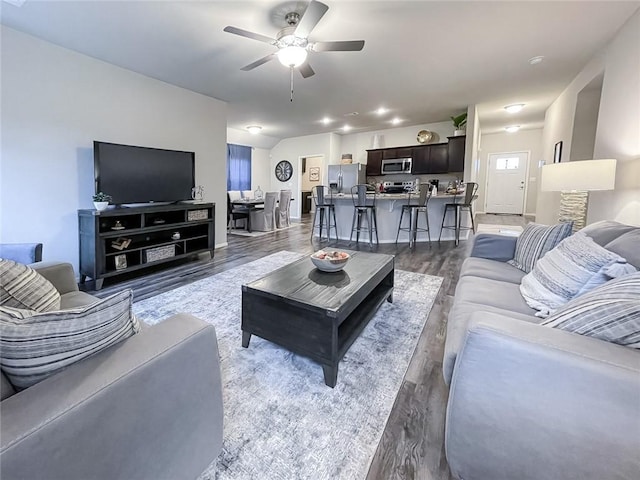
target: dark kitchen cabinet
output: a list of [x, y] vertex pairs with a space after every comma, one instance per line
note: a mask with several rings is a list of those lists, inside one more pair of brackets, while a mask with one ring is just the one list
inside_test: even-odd
[[413, 147], [412, 174], [425, 174], [448, 173], [448, 153], [447, 144], [431, 144], [429, 145], [425, 145]]
[[453, 137], [448, 137], [449, 141], [448, 144], [448, 172], [463, 172], [464, 168], [465, 146], [466, 136], [457, 136]]
[[381, 167], [383, 155], [383, 150], [368, 150], [367, 153], [367, 157], [366, 176], [377, 176], [381, 175]]

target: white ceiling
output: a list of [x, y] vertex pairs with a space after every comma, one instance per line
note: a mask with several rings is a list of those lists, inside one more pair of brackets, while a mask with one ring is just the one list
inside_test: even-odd
[[[637, 8], [640, 2], [582, 1], [556, 2], [361, 1], [323, 0], [330, 9], [310, 35], [310, 40], [366, 40], [362, 52], [311, 52], [310, 62], [317, 75], [304, 80], [296, 71], [294, 102], [289, 101], [289, 71], [275, 60], [246, 73], [239, 69], [276, 49], [270, 45], [223, 32], [224, 26], [231, 25], [273, 37], [284, 24], [283, 15], [292, 10], [303, 12], [307, 2], [291, 1], [48, 1], [28, 0], [20, 7], [1, 2], [0, 21], [5, 25], [99, 59], [228, 102], [228, 127], [239, 129], [255, 124], [263, 125], [263, 135], [280, 138], [335, 131], [348, 122], [356, 132], [391, 127], [390, 118], [402, 118], [402, 126], [438, 122], [465, 111], [467, 105], [477, 103], [483, 132], [497, 132], [510, 123], [527, 128], [541, 127], [545, 110], [595, 53], [604, 47]], [[527, 103], [527, 107], [519, 114], [507, 114], [502, 107], [511, 103]], [[546, 58], [540, 65], [530, 66], [527, 59], [541, 54]], [[391, 110], [380, 118], [372, 112], [382, 105]], [[327, 127], [319, 122], [325, 115], [336, 121]], [[354, 111], [360, 115], [344, 117]]]

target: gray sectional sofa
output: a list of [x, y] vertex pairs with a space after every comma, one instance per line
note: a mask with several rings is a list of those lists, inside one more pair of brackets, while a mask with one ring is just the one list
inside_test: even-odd
[[[31, 387], [16, 393], [3, 374], [1, 378], [0, 431], [0, 471], [3, 480], [24, 479], [179, 479], [197, 478], [221, 451], [223, 420], [221, 380], [216, 336], [214, 327], [190, 315], [179, 314], [141, 332], [100, 353], [79, 362]], [[45, 262], [30, 265], [53, 283], [62, 296], [62, 309], [88, 304], [97, 299], [78, 290], [72, 266], [66, 263]]]
[[[588, 337], [539, 325], [540, 320], [520, 295], [519, 284], [524, 273], [506, 263], [514, 254], [516, 238], [496, 235], [478, 234], [471, 255], [463, 264], [448, 322], [443, 367], [445, 382], [451, 386], [447, 411], [445, 445], [447, 458], [454, 477], [465, 480], [602, 479], [640, 479], [640, 351]], [[640, 228], [613, 222], [599, 222], [582, 230], [597, 243], [627, 259], [630, 263], [640, 270]]]

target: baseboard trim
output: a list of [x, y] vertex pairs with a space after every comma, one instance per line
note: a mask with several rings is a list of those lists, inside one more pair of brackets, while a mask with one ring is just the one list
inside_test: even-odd
[[224, 243], [216, 244], [214, 245], [214, 249], [216, 249], [226, 247], [228, 246], [228, 242], [222, 242]]

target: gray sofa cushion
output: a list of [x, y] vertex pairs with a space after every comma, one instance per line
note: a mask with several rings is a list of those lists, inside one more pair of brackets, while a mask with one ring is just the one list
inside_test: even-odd
[[0, 401], [11, 396], [15, 394], [15, 390], [4, 374], [0, 371]]
[[628, 263], [640, 270], [640, 228], [636, 228], [636, 229], [623, 234], [605, 245], [605, 248], [621, 256], [626, 259]]
[[461, 269], [460, 277], [467, 276], [472, 276], [502, 281], [516, 284], [520, 284], [525, 273], [508, 263], [476, 257], [469, 257], [464, 262]]
[[582, 232], [591, 237], [598, 245], [605, 246], [612, 241], [628, 232], [639, 229], [636, 227], [623, 224], [618, 222], [605, 220], [605, 221], [596, 222], [587, 226], [580, 230]]
[[481, 278], [466, 276], [460, 279], [456, 288], [455, 297], [456, 303], [461, 302], [472, 303], [494, 307], [505, 311], [505, 316], [510, 312], [519, 313], [533, 317], [537, 311], [529, 307], [521, 295], [519, 285], [514, 283], [504, 282], [487, 278]]
[[80, 291], [73, 291], [64, 294], [61, 296], [61, 300], [60, 309], [63, 310], [81, 307], [94, 303], [100, 299], [84, 292]]

